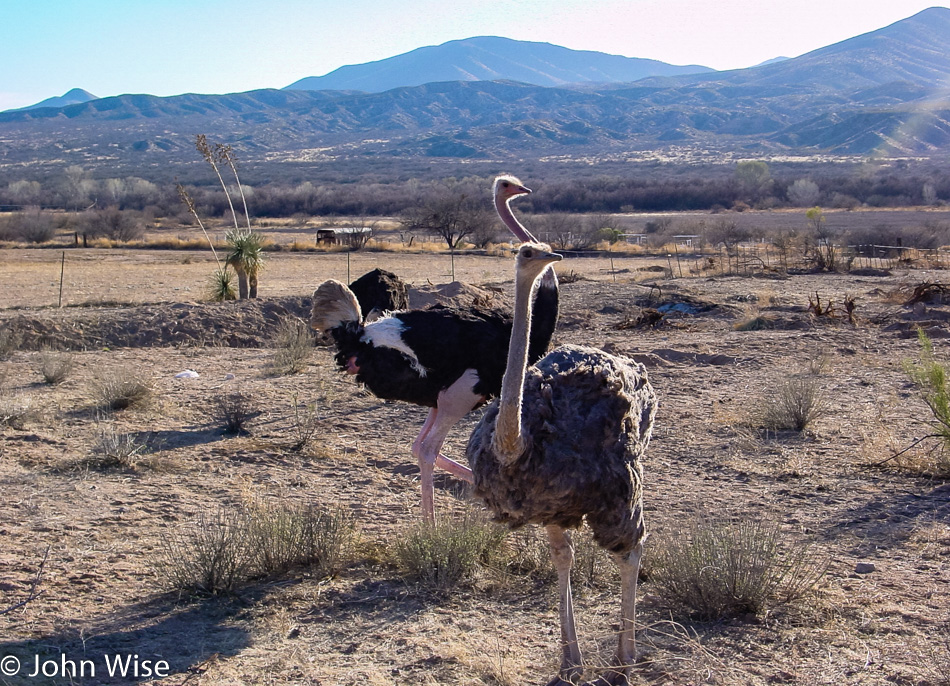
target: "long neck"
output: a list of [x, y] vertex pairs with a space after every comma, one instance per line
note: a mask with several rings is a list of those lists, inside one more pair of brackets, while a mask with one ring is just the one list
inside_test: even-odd
[[513, 325], [509, 343], [507, 363], [503, 379], [498, 411], [492, 443], [493, 451], [502, 462], [510, 463], [519, 457], [523, 451], [525, 442], [522, 429], [522, 404], [531, 324], [530, 303], [535, 280], [517, 273], [516, 278]]
[[510, 198], [506, 200], [497, 195], [494, 200], [496, 211], [503, 222], [516, 237], [522, 242], [537, 242], [535, 238], [517, 219], [512, 212], [509, 205]]
[[[520, 223], [511, 210], [510, 205], [511, 198], [504, 200], [499, 196], [495, 196], [494, 201], [496, 211], [502, 221], [517, 238], [522, 242], [537, 242], [536, 238], [530, 232], [524, 225]], [[558, 284], [555, 271], [553, 266], [549, 266], [545, 271], [542, 277], [542, 287], [558, 289]]]

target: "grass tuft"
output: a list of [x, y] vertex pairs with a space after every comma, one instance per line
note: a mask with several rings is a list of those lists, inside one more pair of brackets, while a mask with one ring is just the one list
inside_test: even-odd
[[37, 369], [46, 384], [51, 385], [58, 385], [64, 382], [68, 378], [72, 371], [74, 366], [74, 359], [71, 354], [47, 349], [39, 353], [37, 364]]
[[397, 565], [405, 577], [437, 591], [448, 592], [463, 584], [473, 581], [481, 564], [488, 562], [501, 548], [507, 533], [506, 529], [490, 522], [482, 512], [467, 511], [463, 516], [447, 517], [434, 524], [423, 522], [417, 523], [397, 539], [392, 550]]
[[786, 539], [777, 524], [753, 519], [733, 522], [701, 518], [694, 521], [682, 530], [671, 532], [657, 548], [651, 570], [651, 578], [660, 594], [673, 606], [688, 615], [703, 620], [712, 620], [746, 614], [759, 614], [771, 606], [784, 604], [802, 598], [813, 590], [824, 574], [827, 560], [817, 559], [812, 545]]
[[138, 372], [129, 368], [119, 368], [104, 372], [101, 377], [93, 382], [93, 393], [99, 405], [110, 410], [121, 410], [143, 406], [151, 400], [154, 393], [154, 389], [150, 381], [140, 376]]

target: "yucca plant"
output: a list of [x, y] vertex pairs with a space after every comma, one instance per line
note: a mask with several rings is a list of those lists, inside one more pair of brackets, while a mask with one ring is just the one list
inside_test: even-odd
[[237, 295], [235, 291], [233, 273], [227, 266], [214, 270], [209, 280], [209, 286], [208, 293], [212, 301], [217, 302], [222, 302], [236, 299]]
[[258, 276], [264, 266], [263, 244], [265, 239], [263, 235], [249, 230], [235, 228], [224, 235], [230, 249], [226, 259], [226, 264], [233, 268], [238, 278], [239, 298], [257, 298]]

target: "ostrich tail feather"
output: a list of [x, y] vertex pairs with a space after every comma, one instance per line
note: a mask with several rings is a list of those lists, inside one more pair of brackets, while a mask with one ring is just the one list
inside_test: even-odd
[[320, 284], [313, 293], [310, 325], [313, 329], [324, 332], [348, 322], [360, 322], [362, 317], [360, 307], [356, 297], [346, 285], [335, 280], [327, 280]]

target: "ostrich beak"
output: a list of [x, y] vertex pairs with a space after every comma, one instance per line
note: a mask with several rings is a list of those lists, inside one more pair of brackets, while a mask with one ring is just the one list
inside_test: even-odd
[[528, 194], [532, 193], [532, 190], [524, 186], [516, 186], [512, 193], [513, 195]]
[[560, 254], [551, 252], [545, 254], [544, 259], [549, 262], [554, 262], [561, 261], [564, 257]]

